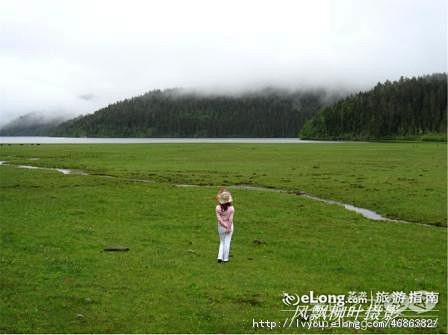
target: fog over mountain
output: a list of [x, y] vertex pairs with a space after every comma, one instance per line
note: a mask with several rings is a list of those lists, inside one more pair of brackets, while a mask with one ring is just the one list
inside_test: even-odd
[[31, 112], [15, 118], [8, 122], [0, 126], [0, 136], [27, 136], [46, 135], [48, 130], [55, 126], [56, 126], [71, 118], [68, 115], [61, 113]]
[[0, 72], [0, 127], [16, 118], [34, 111], [57, 117], [69, 117], [93, 112], [119, 100], [142, 94], [150, 90], [183, 87], [206, 93], [236, 94], [242, 90], [263, 88], [269, 85], [286, 89], [322, 88], [347, 91], [372, 88], [379, 81], [446, 71], [447, 43], [446, 1], [440, 0], [379, 0], [255, 1], [251, 0], [218, 2], [201, 0], [183, 1], [176, 0], [154, 1], [57, 1], [43, 0], [24, 3], [20, 1], [7, 0], [0, 2]]

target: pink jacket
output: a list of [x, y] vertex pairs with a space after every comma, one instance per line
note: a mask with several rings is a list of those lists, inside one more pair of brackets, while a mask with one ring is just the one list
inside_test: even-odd
[[225, 228], [230, 229], [233, 224], [234, 208], [233, 206], [228, 207], [226, 211], [222, 211], [220, 205], [218, 205], [217, 204], [215, 212], [216, 210], [217, 223], [224, 227]]

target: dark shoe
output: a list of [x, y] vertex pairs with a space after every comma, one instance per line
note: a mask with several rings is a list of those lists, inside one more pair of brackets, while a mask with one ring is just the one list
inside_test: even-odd
[[228, 263], [229, 261], [228, 259], [227, 261], [223, 261], [223, 263]]
[[222, 263], [224, 261], [220, 259], [217, 260], [218, 263]]

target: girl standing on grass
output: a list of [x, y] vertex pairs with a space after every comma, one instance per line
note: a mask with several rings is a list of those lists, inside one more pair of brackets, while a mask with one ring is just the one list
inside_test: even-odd
[[229, 257], [230, 245], [233, 232], [233, 224], [234, 208], [232, 204], [233, 199], [232, 198], [231, 193], [224, 189], [221, 189], [216, 197], [218, 203], [215, 209], [218, 227], [218, 231], [220, 239], [219, 251], [217, 259], [219, 263], [226, 263], [229, 261]]

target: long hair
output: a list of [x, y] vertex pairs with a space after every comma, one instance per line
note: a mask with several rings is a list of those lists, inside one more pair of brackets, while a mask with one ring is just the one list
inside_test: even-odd
[[220, 206], [222, 211], [226, 211], [228, 208], [228, 207], [232, 206], [232, 203], [230, 202], [226, 202], [228, 203], [220, 204]]

